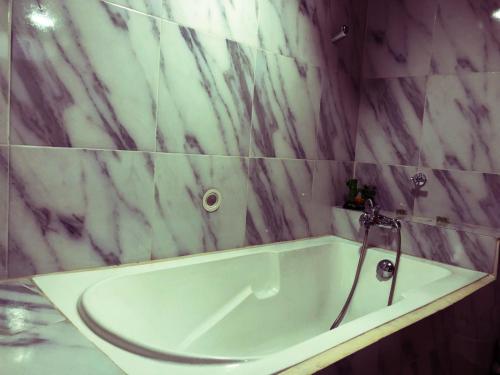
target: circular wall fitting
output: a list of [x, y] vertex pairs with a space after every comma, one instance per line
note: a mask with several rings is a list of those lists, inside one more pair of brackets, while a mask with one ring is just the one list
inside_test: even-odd
[[204, 193], [203, 198], [203, 208], [208, 212], [213, 212], [219, 209], [221, 202], [222, 199], [221, 194], [217, 189], [209, 189]]

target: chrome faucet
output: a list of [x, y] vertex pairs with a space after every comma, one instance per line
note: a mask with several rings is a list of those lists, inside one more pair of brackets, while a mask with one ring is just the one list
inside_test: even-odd
[[375, 205], [371, 199], [367, 199], [365, 203], [365, 208], [364, 212], [359, 219], [360, 225], [366, 228], [373, 226], [384, 228], [393, 229], [397, 229], [401, 228], [401, 222], [397, 219], [388, 217], [379, 213], [380, 211], [380, 207]]

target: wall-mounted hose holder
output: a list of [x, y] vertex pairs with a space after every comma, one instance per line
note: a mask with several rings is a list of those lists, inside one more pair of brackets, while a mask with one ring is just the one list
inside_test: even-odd
[[203, 205], [203, 208], [208, 212], [213, 212], [217, 211], [220, 207], [222, 199], [221, 193], [216, 189], [213, 188], [208, 190], [204, 193], [202, 201]]

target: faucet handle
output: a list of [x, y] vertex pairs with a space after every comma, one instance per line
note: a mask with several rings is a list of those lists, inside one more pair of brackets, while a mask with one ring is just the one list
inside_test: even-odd
[[370, 198], [365, 201], [365, 207], [364, 212], [368, 214], [376, 216], [379, 212], [380, 211], [380, 207], [374, 204], [372, 198], [371, 200]]

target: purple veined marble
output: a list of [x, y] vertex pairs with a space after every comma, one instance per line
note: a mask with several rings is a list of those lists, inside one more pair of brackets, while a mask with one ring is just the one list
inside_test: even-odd
[[359, 111], [356, 156], [357, 161], [404, 165], [417, 165], [419, 156], [419, 144], [421, 139], [422, 121], [424, 111], [425, 91], [425, 77], [404, 77], [406, 78], [383, 79], [369, 79], [363, 81]]
[[411, 76], [422, 76], [428, 74], [430, 67], [432, 44], [432, 35], [435, 16], [436, 0], [424, 0], [420, 1], [408, 0], [383, 0], [379, 1], [368, 1], [367, 26], [365, 45], [363, 76], [367, 78], [381, 78]]
[[[202, 252], [241, 247], [244, 241], [246, 202], [246, 189], [248, 166], [248, 161], [243, 158], [194, 155], [166, 154], [155, 154], [155, 209], [153, 225], [153, 244], [152, 259], [158, 259]], [[208, 213], [203, 207], [203, 195], [210, 188], [216, 188], [221, 194], [221, 202], [218, 211]]]
[[12, 374], [17, 373], [32, 374], [40, 372], [54, 374], [88, 374], [107, 375], [124, 374], [121, 370], [78, 331], [52, 304], [35, 285], [32, 281], [27, 280], [0, 283], [0, 359], [2, 372]]
[[420, 194], [415, 200], [415, 216], [432, 217], [440, 216], [448, 218], [451, 223], [462, 224], [470, 224], [496, 228], [500, 227], [500, 219], [498, 213], [500, 209], [500, 175], [474, 172], [423, 169], [429, 179], [423, 190], [424, 194]]
[[312, 235], [312, 230], [309, 218], [313, 176], [313, 167], [312, 162], [304, 160], [252, 159], [249, 168], [249, 181], [246, 220], [246, 243], [252, 245], [307, 237]]
[[233, 1], [231, 0], [163, 0], [163, 17], [168, 20], [188, 27], [193, 27], [202, 32], [206, 32], [212, 35], [243, 43], [254, 47], [258, 46], [258, 39], [257, 35], [259, 7], [258, 0]]
[[[432, 260], [434, 261], [489, 273], [493, 273], [497, 240], [495, 236], [485, 235], [415, 222], [410, 218], [402, 220], [402, 249], [403, 253]], [[361, 213], [354, 211], [335, 207], [332, 211], [332, 233], [356, 241], [361, 241], [363, 236], [358, 220]], [[374, 246], [378, 246], [388, 249], [394, 249], [396, 237], [389, 232], [374, 227], [370, 234], [370, 243]]]
[[337, 51], [338, 63], [338, 71], [344, 71], [357, 80], [359, 80], [362, 68], [364, 43], [368, 0], [341, 0], [332, 2], [334, 8], [333, 23], [338, 29], [338, 25], [347, 24], [350, 30], [348, 38], [342, 43], [335, 46]]
[[360, 186], [365, 185], [372, 185], [377, 188], [377, 192], [375, 198], [376, 203], [384, 210], [394, 212], [398, 210], [405, 210], [409, 216], [413, 213], [414, 200], [413, 185], [410, 179], [416, 172], [416, 167], [395, 166], [364, 163], [356, 163], [355, 175]]
[[402, 241], [402, 247], [404, 252], [408, 254], [448, 264], [489, 273], [494, 272], [494, 265], [497, 241], [495, 237], [487, 236], [461, 231], [405, 221], [403, 224]]
[[424, 126], [421, 150], [421, 162], [423, 166], [439, 169], [449, 169], [472, 170], [484, 172], [500, 173], [500, 149], [498, 145], [500, 141], [500, 111], [498, 104], [500, 97], [500, 73], [471, 73], [458, 75], [434, 76], [430, 77], [427, 87], [427, 102], [424, 120]]
[[11, 144], [44, 146], [83, 147], [128, 150], [155, 150], [155, 130], [156, 122], [160, 23], [157, 19], [98, 0], [41, 0], [35, 6], [32, 0], [18, 0], [13, 2], [12, 15], [11, 136]]
[[329, 67], [332, 71], [336, 71], [337, 59], [337, 49], [332, 48], [330, 41], [331, 35], [337, 31], [341, 24], [337, 17], [341, 14], [338, 2], [309, 0], [257, 0], [260, 17], [258, 35], [260, 47], [267, 51], [296, 59], [301, 62], [319, 66], [323, 68]]
[[500, 4], [496, 1], [479, 0], [475, 1], [461, 0], [439, 0], [433, 39], [432, 72], [439, 74], [474, 72], [485, 72], [498, 71], [500, 67], [500, 51], [498, 47], [500, 40], [500, 21], [492, 15], [500, 8]]
[[250, 133], [256, 49], [220, 37], [216, 37], [167, 22], [162, 22], [162, 29], [157, 146], [158, 151], [197, 154], [248, 156], [250, 145]]
[[9, 278], [35, 274], [149, 260], [151, 256], [151, 240], [153, 200], [153, 162], [150, 154], [137, 152], [96, 151], [64, 149], [12, 147], [10, 155], [9, 243], [8, 264]]
[[357, 116], [358, 118], [359, 89], [357, 79], [346, 72], [340, 71], [336, 73], [326, 75], [323, 80], [320, 107], [320, 115], [317, 133], [316, 132], [318, 159], [350, 161], [354, 160], [355, 152]]
[[317, 146], [316, 131], [319, 119], [321, 88], [321, 74], [320, 69], [314, 66], [301, 63], [294, 59], [274, 54], [259, 52], [257, 56], [256, 71], [256, 79], [253, 105], [252, 128], [252, 156], [261, 157], [272, 157], [306, 159], [316, 159], [317, 153]]

